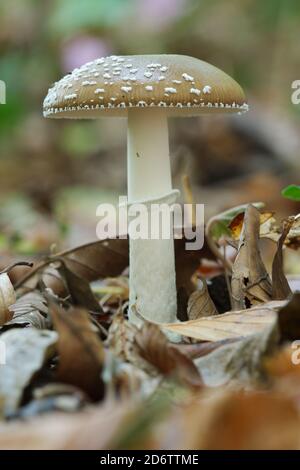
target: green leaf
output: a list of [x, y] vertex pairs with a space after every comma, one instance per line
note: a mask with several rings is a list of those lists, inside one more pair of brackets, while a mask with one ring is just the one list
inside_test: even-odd
[[286, 198], [296, 201], [300, 201], [300, 186], [292, 184], [288, 186], [281, 191], [282, 196], [283, 196]]

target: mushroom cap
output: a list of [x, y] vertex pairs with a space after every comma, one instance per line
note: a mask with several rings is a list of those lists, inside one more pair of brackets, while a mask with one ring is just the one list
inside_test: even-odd
[[238, 83], [221, 70], [205, 62], [195, 58], [179, 55], [137, 55], [133, 56], [112, 56], [97, 59], [82, 66], [55, 83], [49, 90], [44, 102], [43, 108], [45, 117], [62, 118], [95, 118], [107, 116], [113, 116], [126, 117], [129, 108], [161, 107], [169, 115], [196, 115], [214, 112], [240, 112], [247, 111], [248, 107], [243, 90]]

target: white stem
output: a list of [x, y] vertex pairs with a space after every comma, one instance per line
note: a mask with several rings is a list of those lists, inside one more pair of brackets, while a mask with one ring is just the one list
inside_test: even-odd
[[[129, 110], [128, 117], [128, 199], [130, 204], [147, 200], [148, 203], [163, 196], [170, 195], [166, 197], [168, 203], [174, 202], [175, 198], [172, 192], [171, 176], [169, 154], [168, 131], [167, 117], [163, 110], [148, 109], [142, 110]], [[175, 322], [177, 309], [174, 248], [173, 231], [169, 239], [161, 239], [161, 231], [159, 239], [130, 239], [130, 305], [129, 314], [131, 321], [137, 321], [136, 311], [143, 317], [151, 321], [160, 322]]]

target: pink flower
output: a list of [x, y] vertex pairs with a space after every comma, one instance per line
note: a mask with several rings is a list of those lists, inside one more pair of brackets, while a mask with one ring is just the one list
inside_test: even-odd
[[106, 41], [106, 40], [91, 36], [77, 36], [68, 41], [63, 45], [61, 53], [61, 58], [62, 68], [65, 73], [69, 72], [85, 63], [100, 57], [109, 55], [111, 51], [110, 45]]

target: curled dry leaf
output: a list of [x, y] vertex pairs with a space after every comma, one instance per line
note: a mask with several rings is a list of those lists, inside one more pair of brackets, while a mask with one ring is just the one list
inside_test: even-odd
[[294, 221], [292, 226], [285, 240], [285, 243], [289, 248], [294, 249], [298, 249], [300, 246], [300, 214], [296, 214], [298, 215], [294, 216]]
[[189, 298], [187, 310], [187, 315], [189, 320], [194, 320], [203, 317], [212, 316], [218, 314], [218, 313], [213, 301], [210, 296], [205, 279], [200, 281], [202, 285], [200, 289], [193, 292]]
[[99, 303], [96, 298], [91, 289], [90, 285], [88, 281], [69, 269], [63, 261], [58, 270], [65, 281], [67, 285], [68, 290], [72, 298], [73, 304], [80, 307], [84, 307], [91, 311], [99, 313], [103, 313]]
[[203, 341], [216, 341], [248, 336], [252, 334], [257, 333], [273, 322], [276, 317], [276, 312], [287, 303], [284, 301], [273, 301], [268, 303], [256, 306], [246, 310], [231, 311], [223, 314], [180, 323], [164, 324], [161, 326], [170, 331], [185, 336]]
[[42, 368], [46, 361], [54, 355], [58, 336], [56, 332], [45, 330], [38, 330], [34, 328], [16, 329], [5, 332], [1, 336], [1, 341], [5, 348], [5, 364], [0, 365], [1, 374], [0, 387], [0, 400], [4, 399], [4, 412], [10, 414], [15, 412], [22, 399], [24, 390], [30, 383], [35, 374]]
[[[260, 212], [259, 219], [259, 231], [260, 237], [265, 236], [266, 233], [277, 233], [278, 227], [277, 223], [274, 217], [274, 212]], [[228, 227], [230, 229], [232, 240], [239, 240], [242, 232], [245, 215], [245, 211], [236, 215], [231, 221]]]
[[[231, 237], [231, 232], [229, 228], [229, 225], [232, 219], [245, 211], [248, 205], [249, 204], [244, 204], [229, 209], [221, 213], [216, 215], [209, 219], [207, 223], [205, 228], [205, 232], [207, 243], [211, 251], [217, 259], [221, 260], [223, 265], [229, 269], [231, 269], [231, 264], [223, 255], [219, 250], [218, 242], [222, 239]], [[255, 207], [260, 208], [265, 205], [261, 202], [251, 204]]]
[[[296, 214], [298, 215], [293, 216], [288, 220], [293, 219], [293, 222], [290, 228], [284, 241], [284, 245], [292, 249], [297, 250], [300, 246], [300, 214]], [[278, 242], [282, 232], [282, 229], [278, 223], [273, 222], [269, 224], [264, 224], [260, 229], [260, 236]]]
[[[239, 216], [244, 213], [248, 206], [248, 204], [244, 204], [242, 205], [236, 206], [225, 211], [212, 217], [208, 222], [207, 227], [209, 227], [209, 239], [214, 238], [216, 241], [225, 236], [230, 236], [230, 225], [233, 219]], [[258, 209], [262, 208], [265, 205], [261, 202], [252, 203], [252, 205]]]
[[15, 327], [25, 327], [29, 326], [40, 329], [45, 329], [49, 328], [50, 324], [49, 313], [47, 303], [43, 295], [36, 291], [37, 292], [31, 292], [22, 296], [9, 308], [13, 315], [12, 319], [8, 322], [2, 327], [2, 331]]
[[158, 325], [148, 323], [144, 323], [141, 329], [134, 338], [141, 356], [160, 371], [164, 375], [168, 376], [172, 375], [178, 378], [179, 380], [187, 385], [197, 387], [202, 386], [202, 381], [200, 375], [191, 359], [181, 351], [173, 346], [162, 332]]
[[283, 300], [289, 297], [292, 293], [290, 286], [284, 273], [283, 266], [283, 245], [295, 219], [291, 217], [283, 222], [281, 234], [277, 243], [277, 249], [273, 260], [272, 267], [272, 298], [275, 300]]
[[272, 286], [269, 276], [262, 260], [259, 248], [259, 229], [260, 213], [254, 206], [250, 205], [246, 209], [244, 222], [237, 255], [232, 270], [232, 279], [231, 281], [233, 308], [236, 309], [246, 308], [246, 306], [252, 305], [263, 302], [268, 302], [272, 297]]
[[104, 360], [104, 352], [102, 343], [94, 329], [88, 313], [84, 309], [74, 308], [67, 311], [50, 301], [49, 305], [54, 327], [58, 333], [59, 337], [57, 346], [59, 355], [59, 363], [57, 373], [57, 379], [62, 382], [77, 386], [88, 394], [92, 399], [99, 399], [103, 394], [103, 384], [101, 376]]
[[14, 304], [16, 300], [16, 296], [14, 288], [7, 273], [2, 273], [0, 276], [0, 326], [7, 322], [11, 319], [13, 315], [9, 308], [13, 304]]

